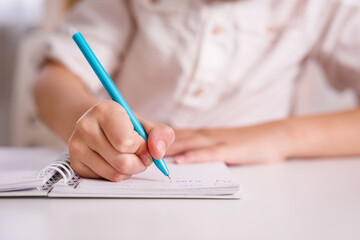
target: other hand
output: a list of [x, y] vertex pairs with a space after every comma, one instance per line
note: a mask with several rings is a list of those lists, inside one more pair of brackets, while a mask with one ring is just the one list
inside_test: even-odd
[[190, 163], [207, 162], [222, 161], [230, 165], [241, 165], [252, 164], [275, 163], [285, 160], [285, 155], [286, 141], [283, 141], [283, 134], [280, 127], [274, 122], [255, 126], [239, 128], [205, 129], [196, 130], [184, 129], [175, 129], [176, 140], [172, 146], [167, 150], [167, 156], [174, 156], [175, 163]]

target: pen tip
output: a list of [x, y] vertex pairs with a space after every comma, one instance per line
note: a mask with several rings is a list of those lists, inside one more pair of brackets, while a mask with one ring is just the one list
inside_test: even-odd
[[166, 176], [169, 178], [170, 181], [171, 179], [170, 175]]

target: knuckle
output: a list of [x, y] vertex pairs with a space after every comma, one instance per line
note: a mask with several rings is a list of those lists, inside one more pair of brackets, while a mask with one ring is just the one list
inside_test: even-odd
[[113, 109], [116, 110], [117, 113], [123, 114], [127, 115], [127, 113], [125, 109], [118, 103], [114, 101], [111, 101], [111, 104], [108, 105]]
[[75, 157], [80, 153], [82, 153], [83, 149], [83, 145], [80, 141], [75, 138], [71, 138], [68, 143], [69, 152], [71, 157]]
[[119, 152], [124, 153], [130, 152], [134, 149], [135, 143], [135, 141], [129, 137], [117, 135], [116, 136], [114, 140], [116, 145], [116, 148]]
[[129, 173], [132, 166], [131, 162], [128, 156], [120, 155], [115, 161], [115, 162], [114, 166], [116, 170], [122, 173], [127, 174]]
[[108, 105], [111, 103], [108, 103], [112, 100], [106, 100], [108, 101], [104, 101], [98, 104], [93, 107], [93, 111], [100, 114], [106, 113], [108, 109]]
[[110, 108], [114, 107], [119, 106], [121, 105], [116, 102], [112, 100], [106, 100], [102, 103], [106, 104], [107, 107], [112, 107]]
[[128, 131], [129, 135], [133, 130], [134, 132], [134, 127], [131, 121], [129, 116], [123, 108], [122, 107], [122, 111], [121, 109], [116, 116], [116, 117], [118, 120], [119, 118], [118, 123], [124, 130], [125, 128], [127, 133]]
[[116, 149], [121, 152], [120, 149], [121, 144], [123, 140], [123, 136], [121, 136], [120, 134], [116, 134], [112, 136], [109, 136], [112, 138], [110, 139]]
[[77, 131], [81, 134], [87, 134], [91, 133], [91, 128], [90, 124], [91, 126], [90, 120], [85, 117], [85, 118], [80, 119], [76, 124], [76, 131]]
[[115, 113], [113, 112], [120, 113], [118, 112], [126, 114], [126, 112], [124, 108], [119, 104], [116, 102], [112, 100], [106, 100], [102, 102], [95, 106], [95, 110], [99, 112], [100, 113], [104, 114]]
[[109, 117], [112, 117], [116, 119], [119, 125], [120, 124], [121, 124], [123, 128], [131, 129], [131, 130], [133, 129], [133, 125], [132, 124], [129, 116], [124, 108], [119, 104], [115, 102], [113, 103], [115, 104], [114, 107], [112, 109], [111, 116]]

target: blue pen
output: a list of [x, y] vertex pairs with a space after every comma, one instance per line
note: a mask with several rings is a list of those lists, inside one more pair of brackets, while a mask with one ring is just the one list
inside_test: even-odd
[[[140, 136], [144, 138], [147, 143], [148, 137], [143, 127], [138, 120], [130, 108], [105, 70], [89, 46], [84, 38], [81, 33], [74, 28], [70, 28], [69, 32], [72, 37], [92, 68], [96, 74], [113, 101], [115, 101], [121, 105], [126, 111], [130, 118], [135, 130]], [[163, 159], [158, 160], [153, 158], [153, 162], [162, 173], [170, 179], [169, 172], [167, 167]]]

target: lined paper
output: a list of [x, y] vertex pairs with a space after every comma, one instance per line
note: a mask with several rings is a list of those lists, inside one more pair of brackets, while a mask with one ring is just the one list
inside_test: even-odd
[[116, 195], [147, 196], [158, 196], [164, 195], [169, 196], [173, 195], [180, 196], [204, 196], [227, 195], [233, 195], [237, 193], [239, 189], [239, 185], [234, 182], [229, 171], [224, 163], [207, 163], [199, 164], [179, 165], [171, 163], [167, 163], [170, 173], [171, 181], [159, 171], [153, 163], [145, 172], [133, 176], [129, 179], [115, 183], [104, 180], [92, 179], [82, 179], [78, 185], [74, 188], [60, 184], [55, 185], [54, 189], [51, 191], [50, 196], [78, 195], [79, 196], [112, 196]]

